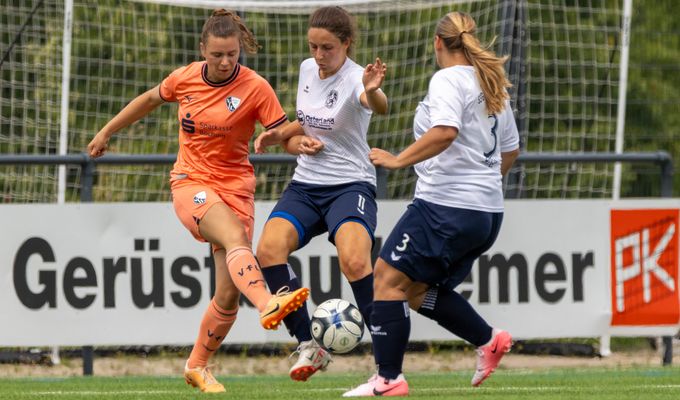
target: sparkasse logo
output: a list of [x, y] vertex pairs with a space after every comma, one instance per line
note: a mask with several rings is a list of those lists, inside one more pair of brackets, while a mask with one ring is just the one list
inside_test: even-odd
[[612, 326], [635, 326], [677, 324], [680, 320], [679, 271], [678, 241], [679, 209], [652, 209], [618, 210], [612, 209], [610, 213], [611, 231], [610, 241], [611, 273]]

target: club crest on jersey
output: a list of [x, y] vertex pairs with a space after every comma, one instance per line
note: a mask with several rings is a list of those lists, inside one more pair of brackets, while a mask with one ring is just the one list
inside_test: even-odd
[[304, 126], [305, 124], [305, 115], [303, 111], [301, 110], [297, 110], [296, 115], [296, 117], [301, 126]]
[[196, 193], [193, 200], [195, 204], [204, 204], [206, 201], [207, 195], [205, 191], [201, 191], [201, 192]]
[[325, 105], [328, 108], [332, 108], [336, 103], [338, 99], [338, 93], [337, 91], [333, 89], [328, 94], [326, 98]]
[[239, 106], [242, 100], [236, 97], [230, 96], [226, 98], [226, 103], [227, 107], [230, 112], [234, 112]]

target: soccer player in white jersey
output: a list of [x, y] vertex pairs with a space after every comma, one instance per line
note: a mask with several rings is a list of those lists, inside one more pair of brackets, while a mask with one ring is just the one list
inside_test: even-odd
[[[255, 144], [255, 152], [263, 152], [265, 147], [287, 141], [285, 145], [288, 152], [299, 154], [294, 176], [270, 215], [258, 243], [257, 255], [270, 291], [275, 292], [284, 286], [295, 291], [302, 284], [286, 261], [292, 252], [306, 245], [314, 237], [328, 231], [328, 239], [336, 246], [341, 270], [350, 283], [356, 303], [366, 322], [370, 321], [373, 297], [373, 273], [371, 263], [371, 253], [376, 225], [376, 180], [375, 169], [368, 157], [370, 149], [366, 141], [368, 126], [373, 112], [385, 114], [388, 107], [387, 98], [380, 88], [384, 80], [386, 65], [379, 59], [363, 68], [348, 57], [356, 36], [353, 17], [341, 7], [324, 7], [317, 10], [309, 17], [308, 42], [312, 57], [301, 62], [297, 101], [297, 120], [284, 128], [271, 130], [261, 134]], [[288, 373], [293, 380], [304, 381], [320, 369], [325, 369], [330, 360], [330, 355], [313, 341], [309, 330], [310, 318], [306, 306], [283, 319], [289, 331], [298, 341], [299, 358]], [[322, 150], [313, 155], [303, 154], [315, 152], [306, 147], [311, 139], [322, 143]]]
[[437, 64], [441, 68], [431, 79], [427, 95], [417, 108], [414, 123], [414, 134], [416, 141], [396, 156], [384, 150], [372, 149], [369, 157], [375, 165], [391, 169], [403, 168], [413, 165], [418, 176], [414, 199], [385, 242], [375, 266], [375, 293], [370, 329], [378, 372], [364, 384], [345, 393], [343, 397], [382, 396], [405, 396], [410, 389], [402, 373], [403, 358], [410, 333], [409, 306], [477, 347], [477, 367], [471, 382], [476, 387], [491, 374], [512, 344], [511, 336], [506, 331], [490, 327], [462, 296], [453, 290], [470, 272], [474, 260], [490, 248], [498, 235], [503, 215], [502, 175], [506, 173], [519, 153], [519, 138], [506, 89], [511, 86], [502, 67], [507, 57], [499, 57], [481, 45], [474, 33], [477, 25], [469, 15], [452, 11], [438, 22], [434, 42]]

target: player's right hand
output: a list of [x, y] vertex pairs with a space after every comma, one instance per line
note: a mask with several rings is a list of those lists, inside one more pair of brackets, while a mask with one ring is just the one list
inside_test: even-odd
[[93, 158], [97, 158], [103, 156], [108, 148], [109, 136], [104, 133], [100, 131], [92, 140], [88, 145], [87, 150], [88, 155]]
[[323, 149], [324, 145], [320, 140], [307, 136], [303, 136], [300, 140], [298, 147], [299, 154], [313, 155], [317, 154]]
[[261, 154], [266, 152], [266, 147], [279, 144], [282, 142], [282, 132], [278, 129], [274, 128], [261, 133], [255, 140], [254, 145], [254, 149], [257, 154]]
[[393, 154], [385, 150], [377, 148], [372, 148], [369, 154], [369, 158], [375, 166], [383, 167], [390, 170], [397, 169], [402, 167], [397, 157]]

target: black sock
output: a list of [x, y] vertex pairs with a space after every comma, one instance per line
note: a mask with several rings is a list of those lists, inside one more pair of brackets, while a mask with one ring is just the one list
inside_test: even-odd
[[438, 288], [431, 288], [426, 294], [423, 302], [417, 312], [435, 321], [440, 325], [457, 336], [478, 347], [485, 344], [491, 339], [492, 333], [492, 329], [463, 296], [456, 292]]
[[[288, 286], [291, 292], [301, 288], [301, 283], [288, 264], [280, 264], [261, 269], [271, 293], [274, 294], [283, 286]], [[311, 321], [309, 315], [306, 302], [299, 309], [291, 313], [283, 319], [283, 321], [290, 335], [296, 337], [299, 342], [308, 341], [312, 339], [309, 326]]]
[[366, 326], [370, 326], [370, 317], [373, 310], [373, 272], [365, 277], [350, 283], [357, 305], [364, 319]]
[[372, 336], [375, 360], [378, 365], [378, 372], [380, 376], [389, 379], [395, 379], [402, 371], [403, 360], [410, 333], [410, 323], [408, 302], [404, 301], [374, 301], [371, 319], [370, 331]]

